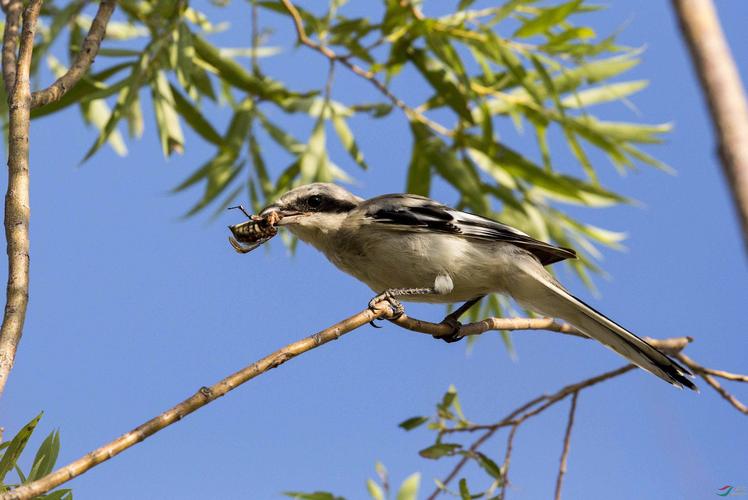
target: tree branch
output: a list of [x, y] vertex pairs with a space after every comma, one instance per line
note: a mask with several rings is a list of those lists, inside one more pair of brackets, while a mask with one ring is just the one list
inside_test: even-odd
[[422, 123], [441, 135], [452, 136], [453, 132], [442, 125], [428, 118], [422, 113], [408, 105], [392, 93], [386, 85], [377, 79], [375, 74], [349, 61], [348, 56], [344, 57], [337, 54], [328, 47], [317, 43], [310, 39], [306, 33], [300, 13], [291, 0], [281, 0], [281, 2], [293, 20], [299, 43], [315, 50], [334, 62], [338, 62], [354, 73], [370, 82], [375, 87], [397, 107], [403, 111], [409, 119]]
[[23, 9], [23, 2], [20, 0], [10, 0], [3, 9], [6, 13], [5, 25], [3, 38], [2, 59], [2, 72], [6, 93], [9, 97], [13, 90], [15, 83], [17, 56], [17, 45], [19, 32], [21, 13]]
[[721, 28], [712, 0], [673, 0], [673, 6], [677, 14], [681, 31], [688, 45], [695, 69], [706, 96], [719, 144], [718, 149], [724, 173], [733, 197], [741, 224], [744, 241], [748, 252], [748, 105], [740, 76]]
[[31, 104], [32, 110], [59, 100], [71, 89], [72, 89], [87, 72], [95, 59], [105, 35], [107, 25], [116, 6], [116, 0], [101, 0], [98, 10], [93, 20], [88, 33], [83, 42], [81, 49], [78, 53], [74, 62], [67, 72], [47, 88], [33, 93]]
[[[9, 97], [8, 183], [5, 201], [5, 211], [4, 222], [6, 237], [9, 270], [7, 283], [6, 302], [2, 324], [0, 328], [0, 397], [2, 394], [15, 359], [16, 350], [22, 334], [28, 302], [29, 280], [29, 141], [30, 119], [30, 70], [36, 27], [42, 0], [31, 0], [23, 15], [23, 25], [13, 87]], [[6, 62], [5, 46], [3, 52], [3, 62]]]
[[[368, 308], [334, 325], [311, 336], [293, 343], [240, 370], [209, 387], [203, 387], [194, 395], [116, 439], [104, 445], [73, 462], [37, 480], [0, 495], [0, 500], [24, 500], [40, 495], [68, 481], [118, 454], [236, 388], [242, 384], [278, 366], [303, 353], [325, 344], [378, 318], [388, 319], [399, 326], [417, 332], [431, 334], [445, 334], [444, 325], [432, 323], [408, 317], [404, 314], [395, 320], [390, 305], [385, 301], [376, 306], [374, 310]], [[627, 365], [620, 368], [565, 387], [552, 395], [542, 395], [511, 412], [502, 420], [494, 424], [481, 426], [475, 425], [452, 429], [443, 429], [442, 433], [457, 432], [488, 431], [472, 444], [471, 450], [475, 451], [501, 428], [512, 425], [516, 427], [570, 395], [636, 368], [634, 365]], [[500, 330], [545, 329], [571, 335], [580, 335], [574, 329], [545, 318], [490, 318], [486, 320], [462, 326], [465, 334], [475, 335], [495, 328]], [[692, 340], [687, 337], [659, 340], [652, 339], [649, 343], [676, 354]], [[454, 478], [468, 459], [464, 456], [444, 482], [445, 485]], [[435, 498], [441, 490], [437, 490], [429, 498]]]
[[560, 461], [559, 469], [556, 483], [555, 496], [555, 500], [561, 500], [561, 493], [563, 477], [567, 469], [567, 462], [570, 445], [571, 432], [574, 424], [574, 420], [579, 392], [577, 391], [572, 394], [569, 413], [564, 437], [562, 453]]
[[301, 354], [334, 340], [380, 317], [386, 317], [393, 313], [388, 305], [383, 303], [382, 307], [374, 311], [366, 309], [338, 323], [315, 334], [290, 344], [228, 376], [210, 387], [202, 387], [193, 395], [173, 407], [114, 440], [85, 455], [77, 460], [37, 480], [0, 495], [0, 500], [18, 500], [29, 499], [44, 493], [82, 474], [88, 470], [118, 454], [220, 397], [235, 389], [246, 382], [288, 361]]

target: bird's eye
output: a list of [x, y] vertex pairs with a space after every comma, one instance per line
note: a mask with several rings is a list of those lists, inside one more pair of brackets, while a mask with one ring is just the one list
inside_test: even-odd
[[313, 195], [308, 198], [307, 203], [310, 208], [318, 208], [321, 206], [322, 202], [322, 197], [318, 195]]

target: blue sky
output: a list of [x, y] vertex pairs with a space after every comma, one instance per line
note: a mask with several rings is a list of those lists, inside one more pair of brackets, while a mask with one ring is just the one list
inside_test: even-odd
[[[197, 137], [188, 134], [186, 155], [164, 161], [149, 121], [145, 139], [129, 145], [130, 155], [122, 159], [106, 149], [80, 168], [78, 163], [96, 135], [72, 112], [34, 122], [31, 135], [32, 287], [26, 330], [2, 405], [4, 427], [11, 433], [41, 410], [46, 411], [34, 447], [47, 432], [59, 427], [62, 437], [60, 464], [70, 461], [166, 409], [200, 388], [288, 343], [331, 324], [365, 306], [373, 292], [335, 269], [313, 250], [303, 246], [291, 257], [278, 240], [267, 248], [242, 257], [229, 248], [225, 226], [241, 218], [230, 212], [211, 223], [201, 216], [183, 222], [178, 219], [196, 199], [197, 191], [175, 196], [167, 192], [212, 153]], [[408, 417], [428, 413], [450, 384], [456, 384], [467, 416], [478, 422], [492, 421], [539, 394], [621, 365], [621, 360], [597, 344], [544, 332], [516, 333], [513, 337], [519, 359], [511, 360], [496, 333], [484, 335], [471, 351], [389, 326], [379, 330], [366, 327], [263, 376], [69, 484], [79, 499], [182, 498], [279, 498], [282, 491], [327, 489], [351, 499], [365, 498], [365, 480], [373, 475], [376, 460], [387, 465], [395, 483], [420, 470], [427, 493], [451, 463], [426, 461], [416, 453], [432, 441], [425, 429], [405, 434], [396, 424]], [[605, 117], [676, 125], [666, 144], [651, 151], [679, 171], [675, 177], [645, 168], [620, 178], [607, 163], [598, 168], [604, 184], [641, 201], [644, 206], [574, 210], [585, 221], [628, 233], [625, 252], [606, 251], [603, 265], [612, 278], [597, 281], [601, 297], [595, 298], [560, 267], [560, 277], [576, 293], [635, 332], [656, 337], [689, 335], [697, 339], [686, 352], [704, 365], [745, 373], [748, 340], [743, 323], [748, 277], [738, 227], [716, 157], [711, 126], [668, 2], [640, 0], [614, 3], [588, 21], [602, 34], [626, 25], [621, 41], [646, 48], [641, 65], [627, 76], [650, 79], [652, 85], [634, 98], [640, 117], [622, 106], [605, 108]], [[748, 485], [748, 438], [744, 418], [706, 387], [699, 395], [678, 391], [640, 370], [580, 394], [565, 489], [565, 498], [708, 498], [723, 485]], [[403, 190], [411, 141], [404, 118], [395, 114], [382, 121], [354, 120], [352, 124], [372, 170], [361, 173], [334, 147], [330, 154], [356, 178], [355, 192], [364, 197]], [[564, 403], [522, 426], [515, 442], [509, 498], [546, 498], [552, 495], [567, 410]], [[263, 62], [269, 74], [300, 86], [323, 81], [327, 64], [317, 55], [300, 48], [291, 65], [282, 58]], [[748, 76], [748, 2], [716, 1], [740, 71]], [[235, 46], [246, 42], [247, 5], [236, 2], [218, 14], [234, 21], [234, 29], [217, 40]], [[335, 91], [338, 97], [376, 96], [367, 84], [341, 72]], [[406, 75], [394, 89], [406, 99], [416, 95], [420, 80]], [[410, 305], [411, 315], [438, 320], [444, 312], [440, 306]], [[267, 19], [279, 28], [271, 42], [285, 43], [293, 37], [284, 19]], [[308, 132], [308, 121], [290, 119], [287, 124], [301, 136]], [[503, 435], [484, 450], [496, 459], [503, 451]], [[268, 162], [280, 171], [288, 160], [268, 150]], [[454, 194], [438, 185], [434, 196], [453, 202]], [[531, 134], [515, 142], [533, 153]], [[555, 141], [551, 149], [563, 159], [565, 146]], [[746, 388], [735, 387], [735, 393], [746, 398]], [[482, 477], [468, 468], [468, 478]]]

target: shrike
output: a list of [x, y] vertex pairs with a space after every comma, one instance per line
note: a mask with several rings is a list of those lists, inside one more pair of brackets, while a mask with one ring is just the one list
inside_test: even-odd
[[524, 308], [546, 316], [562, 319], [635, 364], [673, 385], [696, 390], [696, 386], [689, 380], [690, 372], [657, 349], [572, 295], [545, 270], [544, 266], [577, 256], [574, 251], [537, 240], [514, 228], [493, 220], [454, 209], [425, 197], [408, 194], [389, 194], [365, 200], [334, 184], [314, 183], [290, 190], [261, 212], [261, 217], [277, 211], [282, 217], [278, 225], [284, 226], [300, 239], [318, 249], [338, 268], [362, 281], [379, 294], [373, 301], [387, 299], [437, 303], [466, 302], [443, 321], [458, 329], [457, 318], [485, 295], [495, 292], [511, 296]]

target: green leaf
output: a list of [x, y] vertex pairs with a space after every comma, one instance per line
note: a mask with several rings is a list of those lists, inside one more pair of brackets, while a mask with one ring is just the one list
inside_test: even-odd
[[413, 146], [413, 150], [408, 168], [406, 190], [407, 193], [416, 194], [427, 197], [430, 193], [432, 176], [431, 175], [431, 164], [426, 155], [422, 153], [419, 149], [420, 144], [418, 140], [414, 140]]
[[523, 23], [521, 27], [514, 32], [514, 37], [524, 38], [532, 36], [546, 31], [552, 27], [559, 24], [575, 11], [579, 10], [582, 0], [574, 0], [551, 8], [541, 9], [541, 14]]
[[459, 488], [461, 500], [471, 500], [471, 495], [467, 485], [467, 481], [465, 478], [461, 478], [459, 482]]
[[645, 88], [649, 83], [645, 80], [632, 81], [603, 85], [577, 92], [563, 99], [562, 104], [568, 108], [582, 108], [597, 104], [613, 101], [621, 100]]
[[417, 500], [417, 496], [420, 484], [420, 473], [415, 473], [406, 478], [403, 482], [400, 488], [397, 493], [396, 500]]
[[368, 479], [366, 484], [367, 486], [367, 490], [372, 500], [385, 500], [385, 496], [383, 491], [381, 487], [372, 479]]
[[418, 427], [427, 422], [430, 418], [421, 416], [415, 416], [417, 417], [412, 417], [398, 424], [398, 426], [407, 431], [413, 430]]
[[[112, 116], [112, 112], [104, 99], [98, 99], [83, 104], [82, 109], [84, 120], [94, 125], [101, 133], [109, 122]], [[117, 130], [112, 130], [107, 139], [108, 143], [117, 155], [122, 156], [126, 156], [128, 151], [121, 133]]]
[[421, 49], [412, 49], [410, 59], [419, 71], [434, 89], [439, 97], [443, 99], [461, 118], [469, 123], [473, 124], [473, 118], [469, 106], [468, 99], [463, 90], [457, 87], [446, 67], [435, 59], [431, 58]]
[[324, 120], [320, 117], [315, 124], [305, 151], [300, 157], [301, 182], [304, 184], [321, 180], [330, 180], [325, 178], [324, 169], [327, 163], [325, 125]]
[[0, 483], [2, 483], [8, 472], [13, 469], [16, 463], [23, 451], [29, 439], [33, 433], [44, 412], [40, 412], [35, 418], [30, 421], [14, 436], [5, 452], [0, 460]]
[[32, 469], [24, 483], [33, 481], [42, 477], [50, 473], [53, 469], [58, 457], [60, 445], [59, 431], [56, 430], [49, 434], [45, 439], [39, 448], [32, 464]]
[[480, 452], [474, 452], [474, 456], [479, 465], [493, 478], [499, 480], [503, 480], [503, 474], [501, 468], [491, 459], [484, 454]]
[[306, 145], [300, 142], [282, 129], [271, 122], [262, 114], [258, 112], [257, 116], [260, 122], [263, 127], [274, 141], [293, 155], [301, 155], [306, 149]]
[[321, 492], [308, 493], [296, 492], [284, 492], [283, 495], [299, 500], [346, 500], [342, 497], [336, 496], [328, 492]]
[[158, 71], [151, 87], [154, 111], [163, 153], [165, 157], [169, 157], [174, 152], [181, 154], [184, 150], [184, 139], [178, 114], [175, 109], [175, 100], [171, 90], [171, 87], [164, 71]]
[[351, 131], [344, 118], [335, 112], [332, 112], [332, 122], [335, 130], [343, 146], [356, 163], [365, 170], [369, 168], [365, 162], [363, 153], [360, 150]]
[[202, 138], [211, 143], [219, 146], [223, 144], [223, 139], [208, 121], [204, 117], [202, 113], [185, 97], [181, 94], [175, 86], [170, 85], [174, 101], [174, 106], [176, 110], [185, 120], [195, 132], [199, 134]]
[[431, 459], [438, 459], [447, 456], [453, 455], [462, 448], [462, 445], [454, 443], [438, 443], [419, 451], [419, 455], [424, 458]]
[[35, 497], [35, 500], [73, 500], [72, 489], [59, 489], [41, 496]]
[[246, 71], [243, 67], [232, 59], [221, 55], [220, 50], [198, 35], [193, 35], [192, 41], [195, 49], [196, 56], [209, 64], [222, 79], [235, 87], [246, 91], [253, 95], [276, 102], [280, 102], [289, 97], [299, 96], [300, 95], [289, 91], [280, 83], [266, 77], [259, 78]]
[[443, 141], [422, 124], [417, 122], [411, 122], [411, 128], [416, 139], [416, 148], [435, 169], [437, 173], [458, 190], [471, 205], [475, 209], [479, 211], [486, 211], [488, 207], [479, 180], [470, 172], [471, 166], [459, 159], [453, 151], [449, 149]]

